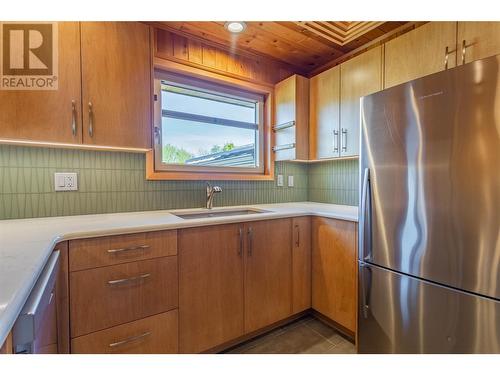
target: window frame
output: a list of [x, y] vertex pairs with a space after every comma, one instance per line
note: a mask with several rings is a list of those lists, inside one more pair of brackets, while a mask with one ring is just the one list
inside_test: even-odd
[[[272, 180], [274, 176], [274, 170], [273, 155], [271, 151], [270, 105], [273, 92], [271, 88], [264, 87], [244, 82], [234, 82], [234, 80], [216, 79], [194, 75], [187, 75], [182, 72], [171, 71], [154, 68], [153, 73], [153, 110], [154, 114], [153, 133], [153, 150], [147, 154], [146, 162], [147, 166], [147, 178], [155, 180], [180, 179], [229, 180]], [[226, 94], [245, 99], [256, 100], [258, 104], [258, 113], [259, 117], [258, 128], [258, 153], [259, 167], [200, 166], [162, 163], [161, 122], [162, 118], [161, 97], [161, 80], [197, 89], [212, 91], [216, 94]]]

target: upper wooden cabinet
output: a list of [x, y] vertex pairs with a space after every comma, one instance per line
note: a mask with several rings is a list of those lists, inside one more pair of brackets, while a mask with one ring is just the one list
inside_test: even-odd
[[58, 27], [58, 90], [24, 90], [16, 91], [0, 90], [0, 138], [7, 139], [69, 143], [79, 144], [82, 140], [81, 119], [81, 104], [80, 37], [79, 22], [59, 22]]
[[179, 311], [180, 317], [179, 344], [181, 353], [198, 353], [209, 349], [241, 336], [244, 332], [244, 316], [243, 263], [244, 231], [243, 224], [224, 225], [184, 229], [179, 231]]
[[251, 222], [245, 225], [247, 235], [246, 239], [245, 284], [245, 332], [248, 333], [274, 323], [291, 315], [292, 307], [291, 295], [292, 289], [292, 276], [291, 219], [266, 220], [265, 221]]
[[382, 89], [382, 58], [383, 46], [378, 46], [340, 65], [341, 88], [340, 95], [340, 156], [343, 157], [355, 156], [359, 155], [360, 115], [360, 97], [373, 93]]
[[340, 66], [336, 66], [311, 78], [310, 83], [310, 122], [309, 155], [311, 160], [326, 158], [336, 157], [340, 156]]
[[151, 54], [149, 26], [136, 22], [58, 22], [57, 26], [58, 34], [58, 90], [44, 90], [0, 91], [0, 138], [30, 141], [35, 141], [146, 149], [151, 147]]
[[459, 51], [457, 60], [459, 65], [465, 63], [499, 54], [500, 54], [500, 22], [458, 22], [458, 34], [457, 46]]
[[357, 248], [357, 224], [353, 222], [317, 217], [312, 217], [312, 308], [349, 330], [351, 334], [356, 332], [357, 302], [357, 266], [356, 262]]
[[151, 62], [150, 35], [148, 26], [137, 22], [81, 22], [82, 86], [83, 118], [84, 129], [83, 138], [86, 144], [122, 147], [151, 148]]
[[430, 22], [390, 41], [385, 44], [384, 83], [384, 89], [453, 67], [456, 65], [456, 22]]
[[309, 154], [309, 80], [299, 75], [294, 75], [275, 85], [275, 109], [274, 124], [272, 128], [274, 133], [274, 144], [275, 160], [308, 160]]

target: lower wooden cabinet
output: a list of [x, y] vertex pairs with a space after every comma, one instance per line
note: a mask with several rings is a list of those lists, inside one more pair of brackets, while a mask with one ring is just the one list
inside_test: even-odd
[[353, 222], [319, 217], [313, 217], [312, 222], [312, 308], [352, 332], [356, 332], [357, 302], [357, 267], [356, 263], [357, 255], [357, 224]]
[[244, 333], [243, 249], [244, 243], [243, 223], [226, 225], [192, 228], [179, 230], [179, 299], [180, 327], [179, 344], [181, 353], [196, 353], [204, 351], [240, 336]]
[[291, 219], [273, 220], [253, 222], [246, 224], [247, 239], [245, 273], [245, 332], [248, 333], [274, 323], [291, 315], [292, 260], [291, 253]]
[[156, 315], [86, 335], [71, 340], [72, 353], [79, 354], [174, 354], [178, 352], [178, 310], [176, 309], [168, 312]]
[[178, 287], [177, 256], [173, 256], [122, 264], [75, 272], [70, 272], [70, 308], [71, 336], [75, 337], [173, 309], [178, 306]]
[[[278, 219], [245, 223], [194, 228], [179, 230], [179, 335], [180, 353], [194, 353], [206, 351], [286, 318], [292, 314], [292, 219]], [[307, 234], [303, 233], [303, 241], [307, 241]]]
[[[104, 266], [69, 272], [71, 353], [197, 353], [215, 350], [299, 313], [312, 308], [334, 321], [351, 333], [355, 333], [357, 301], [356, 280], [356, 223], [318, 217], [298, 217], [192, 228], [178, 229], [176, 237], [166, 236], [161, 245], [171, 247], [168, 253], [173, 255], [109, 265], [108, 261], [100, 263], [102, 249], [108, 249], [109, 243], [99, 244], [100, 250], [91, 250], [85, 246], [70, 247], [66, 267], [77, 252], [84, 252], [72, 261], [89, 257], [84, 266], [99, 264]], [[134, 236], [133, 247], [138, 242]], [[125, 237], [115, 241], [127, 241]]]
[[299, 217], [292, 220], [293, 239], [292, 248], [292, 313], [297, 313], [311, 308], [311, 217]]
[[13, 354], [13, 348], [12, 337], [12, 333], [10, 332], [5, 340], [5, 341], [0, 347], [0, 354]]

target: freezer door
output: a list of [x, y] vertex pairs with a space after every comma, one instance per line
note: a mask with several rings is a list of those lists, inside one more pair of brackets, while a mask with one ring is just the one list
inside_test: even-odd
[[491, 57], [426, 77], [362, 98], [361, 113], [362, 118], [361, 175], [360, 181], [367, 181], [361, 187], [360, 237], [361, 259], [394, 270], [461, 289], [500, 299], [500, 57]]
[[363, 353], [500, 353], [500, 301], [462, 292], [360, 262], [359, 275], [359, 296], [360, 306], [358, 316], [358, 352]]

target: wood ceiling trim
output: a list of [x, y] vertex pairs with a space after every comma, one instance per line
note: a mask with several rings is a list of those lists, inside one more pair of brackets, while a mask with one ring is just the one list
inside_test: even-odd
[[306, 29], [320, 37], [324, 38], [338, 45], [343, 46], [355, 39], [382, 25], [384, 22], [371, 21], [361, 22], [351, 22], [347, 24], [344, 22], [322, 21], [297, 21], [296, 24]]
[[[221, 39], [215, 36], [210, 35], [211, 39], [189, 32], [184, 31], [176, 27], [169, 26], [162, 22], [147, 22], [150, 26], [170, 32], [173, 34], [181, 36], [209, 46], [233, 53], [233, 54], [255, 59], [277, 65], [302, 75], [307, 76], [308, 72], [300, 66], [295, 65], [290, 63], [262, 53], [257, 53], [247, 49], [239, 48], [232, 48], [228, 46], [227, 41]], [[176, 22], [174, 24], [182, 24], [182, 22]], [[168, 22], [172, 25], [174, 22]]]

